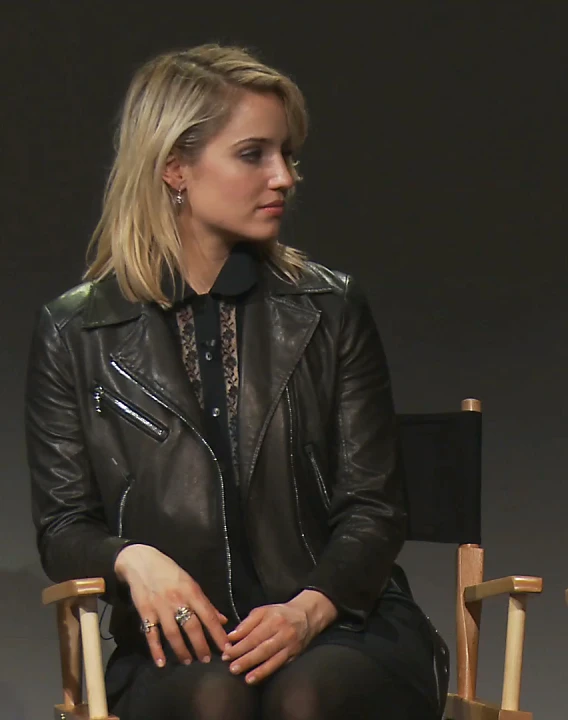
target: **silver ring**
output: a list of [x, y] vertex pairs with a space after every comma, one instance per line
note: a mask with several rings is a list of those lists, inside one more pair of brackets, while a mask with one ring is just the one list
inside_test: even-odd
[[175, 620], [180, 627], [184, 625], [195, 613], [187, 606], [180, 606], [177, 610], [175, 616]]
[[140, 626], [140, 631], [143, 633], [148, 634], [151, 630], [153, 628], [158, 626], [158, 623], [154, 623], [147, 619], [143, 620]]

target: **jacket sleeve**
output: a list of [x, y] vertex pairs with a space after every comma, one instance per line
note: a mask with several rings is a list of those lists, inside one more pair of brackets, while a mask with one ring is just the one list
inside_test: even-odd
[[338, 368], [336, 389], [335, 438], [330, 447], [335, 456], [329, 466], [336, 468], [330, 512], [331, 536], [308, 580], [307, 588], [318, 590], [330, 598], [355, 629], [363, 627], [367, 617], [375, 606], [390, 577], [392, 566], [403, 544], [406, 526], [395, 419], [388, 368], [382, 345], [369, 305], [361, 291], [349, 279], [346, 287], [342, 320], [338, 343]]
[[117, 581], [114, 572], [114, 561], [117, 554], [129, 541], [112, 535], [105, 521], [102, 504], [85, 445], [80, 414], [76, 394], [72, 359], [67, 347], [47, 308], [43, 308], [39, 315], [32, 341], [28, 369], [25, 412], [27, 453], [31, 479], [32, 511], [37, 533], [37, 542], [43, 568], [48, 576], [55, 582], [84, 577], [103, 577], [107, 585], [107, 597], [117, 593], [122, 586]]

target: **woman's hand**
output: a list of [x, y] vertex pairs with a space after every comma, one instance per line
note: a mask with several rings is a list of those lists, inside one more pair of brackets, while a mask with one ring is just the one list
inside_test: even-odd
[[[200, 662], [210, 662], [210, 652], [203, 630], [204, 625], [221, 651], [227, 646], [228, 639], [222, 625], [228, 621], [210, 602], [194, 580], [170, 558], [151, 546], [141, 545], [131, 545], [124, 548], [117, 557], [114, 568], [117, 577], [129, 585], [133, 602], [142, 620], [161, 625], [161, 629], [181, 663], [191, 664], [191, 655], [181, 634], [183, 628]], [[160, 635], [157, 625], [145, 634], [155, 664], [161, 667], [165, 664], [165, 656], [160, 640]], [[194, 614], [180, 627], [175, 619], [176, 610], [186, 605]]]
[[314, 637], [318, 634], [337, 617], [337, 609], [329, 599], [317, 591], [306, 590], [287, 603], [264, 606], [254, 609], [249, 615], [228, 637], [232, 645], [226, 646], [223, 659], [231, 662], [230, 667], [232, 673], [239, 674], [253, 669], [245, 678], [248, 683], [256, 683], [266, 678], [283, 665], [291, 661], [305, 649]]

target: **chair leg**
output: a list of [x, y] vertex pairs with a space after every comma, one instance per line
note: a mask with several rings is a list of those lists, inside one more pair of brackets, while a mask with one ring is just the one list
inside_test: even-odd
[[481, 619], [481, 602], [466, 604], [464, 598], [464, 589], [469, 586], [481, 583], [483, 579], [484, 553], [483, 549], [475, 544], [463, 545], [458, 548], [456, 583], [457, 596], [456, 601], [456, 618], [457, 674], [458, 696], [472, 701], [476, 696], [479, 635]]
[[80, 646], [80, 627], [78, 618], [75, 613], [73, 603], [68, 599], [57, 603], [57, 623], [60, 651], [61, 668], [63, 691], [63, 707], [71, 708], [82, 703], [82, 662]]
[[[89, 720], [89, 707], [85, 704], [80, 704], [71, 709], [67, 708], [63, 705], [56, 705], [54, 711], [54, 720]], [[109, 715], [104, 720], [119, 720], [118, 716]]]
[[87, 596], [80, 599], [78, 603], [83, 649], [83, 658], [89, 710], [89, 720], [108, 720], [108, 711], [104, 678], [102, 654], [100, 641], [97, 605], [97, 598], [93, 596]]
[[509, 599], [509, 606], [506, 643], [504, 676], [502, 700], [502, 706], [503, 710], [517, 711], [519, 706], [525, 629], [527, 594], [511, 595]]

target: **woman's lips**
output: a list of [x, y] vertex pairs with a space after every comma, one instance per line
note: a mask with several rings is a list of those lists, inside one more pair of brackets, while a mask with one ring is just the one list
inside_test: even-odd
[[263, 206], [259, 208], [262, 212], [275, 217], [283, 215], [284, 209], [284, 204], [273, 204], [269, 205]]

